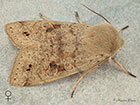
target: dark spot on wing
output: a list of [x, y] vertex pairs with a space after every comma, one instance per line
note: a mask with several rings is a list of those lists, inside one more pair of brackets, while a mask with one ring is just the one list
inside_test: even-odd
[[50, 27], [51, 28], [46, 29], [46, 32], [50, 32], [54, 29]]
[[63, 65], [59, 65], [58, 67], [58, 71], [65, 71], [65, 69]]
[[26, 34], [26, 36], [29, 36], [29, 34]]
[[53, 24], [53, 26], [55, 29], [60, 28], [61, 28], [61, 24]]
[[32, 67], [31, 63], [30, 65], [29, 63], [29, 67]]
[[105, 55], [101, 54], [99, 55], [103, 56]]
[[53, 45], [50, 45], [50, 47], [53, 47]]
[[30, 68], [26, 70], [26, 71], [30, 71]]
[[18, 23], [21, 23], [19, 24], [24, 25], [24, 21], [18, 21]]
[[29, 64], [27, 69], [26, 70], [26, 71], [30, 71], [32, 67], [32, 64]]
[[52, 62], [48, 65], [52, 68], [57, 68], [57, 64], [54, 63], [56, 62]]
[[31, 35], [27, 32], [23, 32], [24, 35], [28, 36]]
[[23, 32], [23, 34], [27, 34], [27, 32]]
[[23, 23], [25, 22], [23, 21], [17, 21], [22, 24]]

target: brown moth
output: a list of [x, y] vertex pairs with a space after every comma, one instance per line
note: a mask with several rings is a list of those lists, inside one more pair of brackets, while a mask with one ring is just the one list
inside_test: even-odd
[[75, 90], [80, 81], [88, 74], [95, 70], [98, 66], [100, 64], [111, 59], [119, 66], [128, 74], [134, 77], [137, 77], [125, 70], [123, 66], [116, 60], [112, 56], [123, 46], [124, 40], [120, 37], [119, 32], [127, 28], [127, 26], [119, 30], [116, 30], [107, 19], [100, 14], [92, 10], [86, 6], [82, 4], [84, 6], [107, 21], [107, 23], [96, 25], [88, 25], [82, 22], [79, 17], [76, 11], [76, 18], [78, 23], [65, 22], [61, 22], [50, 20], [40, 14], [41, 19], [42, 18], [46, 20], [44, 21], [35, 20], [31, 21], [22, 21], [11, 23], [5, 25], [5, 31], [8, 35], [12, 43], [20, 49], [16, 56], [14, 60], [13, 66], [10, 74], [9, 81], [10, 84], [16, 86], [22, 86], [20, 87], [27, 86], [38, 85], [46, 83], [75, 74], [81, 71], [86, 70], [82, 75], [74, 87], [72, 93], [71, 98]]

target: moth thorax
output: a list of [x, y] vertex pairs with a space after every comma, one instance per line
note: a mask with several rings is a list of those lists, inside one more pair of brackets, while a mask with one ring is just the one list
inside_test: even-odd
[[123, 46], [124, 42], [124, 41], [120, 36], [118, 32], [111, 24], [105, 23], [104, 24], [94, 25], [96, 26], [91, 26], [88, 30], [83, 36], [83, 40], [84, 46], [86, 49], [86, 51], [89, 51], [91, 53], [103, 53], [108, 55], [109, 54], [110, 56], [114, 55], [117, 51], [118, 50]]

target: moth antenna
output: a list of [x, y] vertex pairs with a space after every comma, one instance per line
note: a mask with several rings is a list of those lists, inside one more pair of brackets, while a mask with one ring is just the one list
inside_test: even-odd
[[135, 78], [137, 77], [131, 73], [124, 68], [118, 61], [113, 58], [111, 58], [123, 71], [129, 75]]
[[78, 12], [76, 10], [75, 15], [76, 19], [80, 24], [84, 24], [85, 23], [80, 20]]
[[124, 27], [117, 31], [119, 32], [124, 30], [128, 28], [130, 26], [128, 25]]
[[40, 18], [41, 18], [47, 21], [50, 21], [47, 17], [43, 16], [40, 12], [39, 14]]
[[85, 5], [81, 3], [81, 5], [83, 5], [85, 7], [89, 10], [101, 17], [110, 24], [111, 24], [105, 17], [98, 13], [94, 11]]

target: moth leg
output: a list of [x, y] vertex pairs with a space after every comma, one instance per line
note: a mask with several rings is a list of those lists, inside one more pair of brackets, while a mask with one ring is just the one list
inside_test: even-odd
[[135, 78], [137, 77], [131, 73], [124, 68], [118, 61], [113, 58], [111, 58], [123, 71], [129, 75]]
[[47, 21], [53, 21], [44, 16], [40, 13], [39, 12], [40, 18], [41, 18]]
[[82, 79], [88, 74], [94, 71], [98, 66], [100, 64], [107, 60], [109, 57], [108, 57], [103, 60], [95, 63], [90, 69], [83, 73], [75, 85], [71, 94], [71, 98], [72, 98], [76, 88]]
[[128, 28], [129, 26], [128, 25], [124, 27], [117, 31], [119, 32], [124, 30]]
[[76, 88], [82, 79], [88, 74], [92, 72], [96, 69], [98, 65], [93, 66], [91, 69], [90, 69], [83, 73], [75, 85], [71, 94], [71, 98], [72, 98]]
[[76, 10], [75, 14], [76, 20], [79, 22], [77, 23], [83, 24], [85, 23], [80, 20], [78, 12]]

